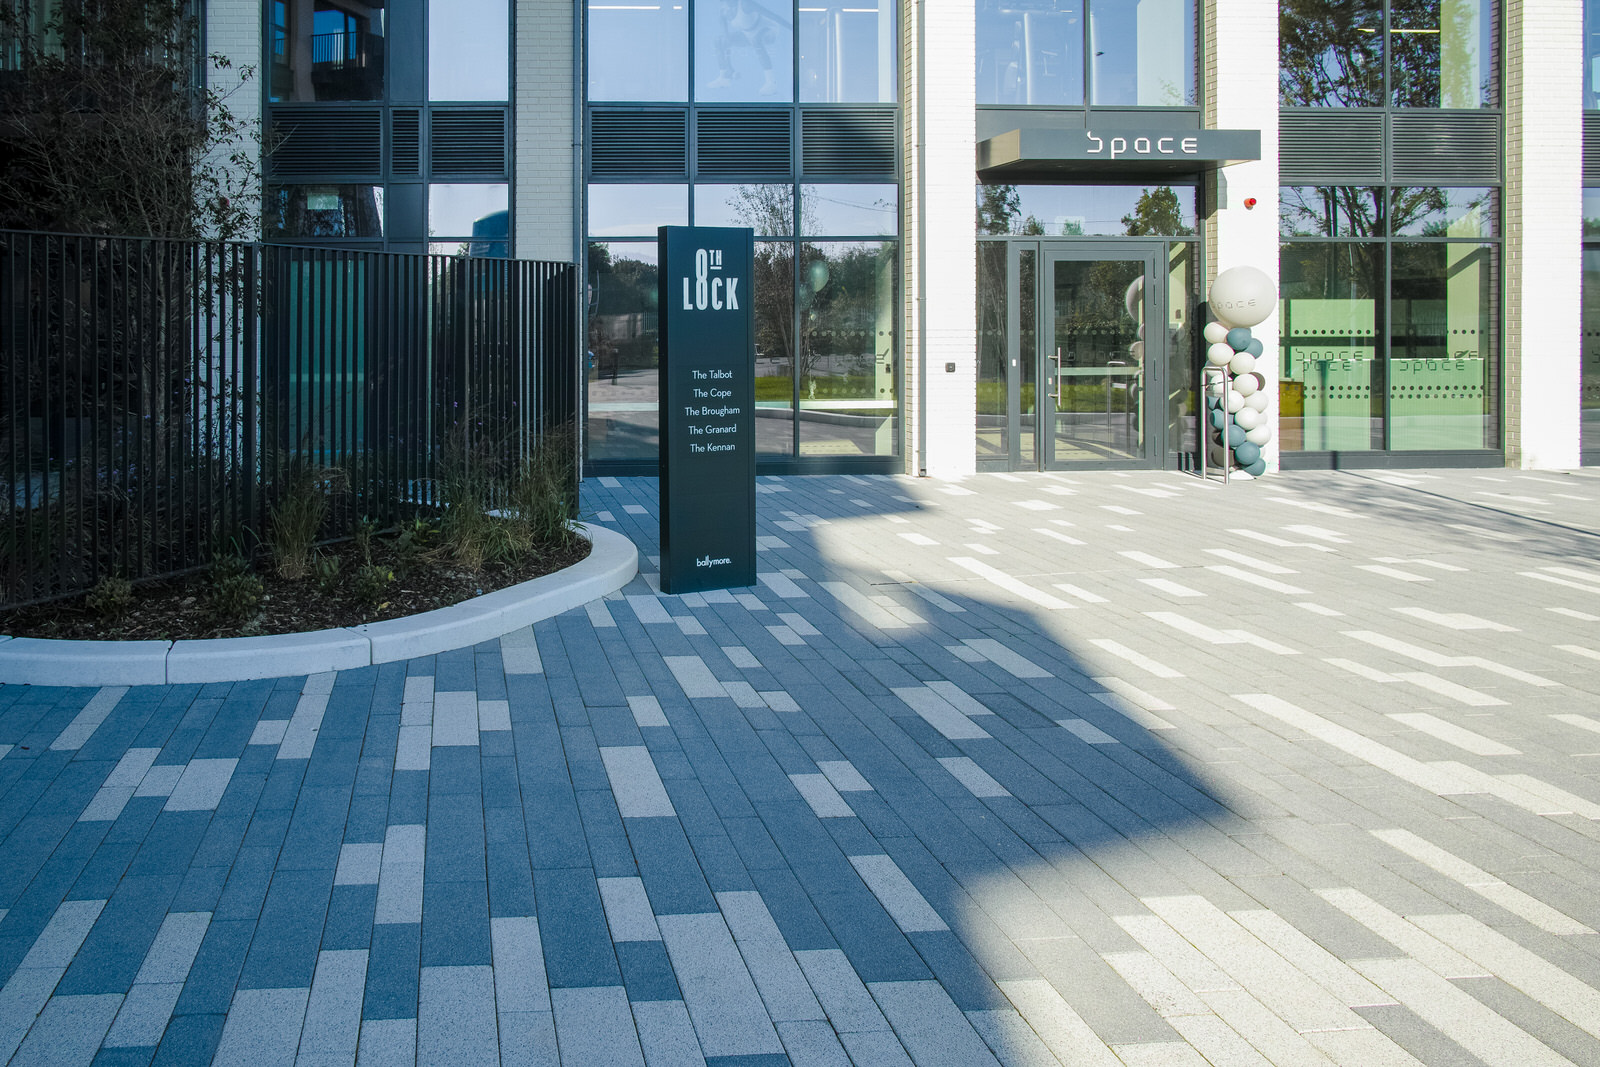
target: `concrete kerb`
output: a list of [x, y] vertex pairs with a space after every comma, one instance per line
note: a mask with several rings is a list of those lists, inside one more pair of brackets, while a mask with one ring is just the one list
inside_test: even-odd
[[101, 642], [13, 638], [0, 640], [0, 684], [67, 686], [148, 685], [238, 681], [335, 671], [428, 655], [478, 644], [586, 604], [624, 587], [638, 572], [638, 551], [626, 536], [601, 526], [579, 526], [579, 533], [591, 542], [591, 554], [575, 566], [445, 608], [390, 621], [304, 633], [210, 640]]

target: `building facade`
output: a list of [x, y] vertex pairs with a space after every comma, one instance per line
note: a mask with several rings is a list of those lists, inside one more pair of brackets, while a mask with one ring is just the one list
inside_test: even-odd
[[658, 457], [655, 228], [669, 224], [752, 226], [756, 234], [758, 464], [764, 472], [887, 472], [956, 476], [975, 471], [1188, 466], [1194, 462], [1205, 290], [1220, 269], [1250, 264], [1278, 280], [1278, 312], [1258, 328], [1270, 467], [1574, 466], [1600, 457], [1600, 15], [1578, 0], [655, 0], [215, 0], [207, 6], [208, 47], [254, 67], [267, 136], [265, 226], [269, 240], [582, 261], [586, 274], [583, 421], [586, 472], [652, 473]]

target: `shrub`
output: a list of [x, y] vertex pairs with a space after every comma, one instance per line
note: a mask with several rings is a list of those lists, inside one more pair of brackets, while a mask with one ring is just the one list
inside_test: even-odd
[[389, 569], [370, 563], [364, 565], [355, 572], [352, 579], [352, 589], [358, 598], [374, 608], [381, 605], [390, 585], [394, 580], [394, 573]]
[[106, 621], [114, 621], [122, 617], [132, 607], [134, 596], [132, 583], [126, 579], [117, 577], [105, 577], [93, 587], [85, 597], [85, 604], [96, 616]]
[[226, 624], [240, 624], [250, 619], [259, 609], [265, 590], [262, 579], [250, 570], [248, 562], [237, 556], [224, 556], [215, 560], [210, 568], [207, 602], [208, 612], [215, 621]]
[[277, 498], [271, 509], [268, 540], [276, 569], [280, 576], [292, 580], [304, 577], [309, 571], [311, 552], [328, 510], [328, 491], [333, 488], [337, 472], [325, 469], [297, 466], [286, 472], [279, 482]]

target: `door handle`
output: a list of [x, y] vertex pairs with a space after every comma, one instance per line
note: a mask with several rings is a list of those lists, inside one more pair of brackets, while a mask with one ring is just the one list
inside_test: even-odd
[[1061, 373], [1063, 356], [1061, 347], [1057, 345], [1053, 359], [1055, 367], [1055, 372], [1052, 376], [1054, 381], [1050, 396], [1055, 407], [1059, 410], [1063, 398], [1061, 394], [1062, 387], [1061, 383], [1062, 377]]

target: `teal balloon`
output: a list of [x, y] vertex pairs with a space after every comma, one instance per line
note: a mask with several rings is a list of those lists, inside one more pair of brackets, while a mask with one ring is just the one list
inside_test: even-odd
[[1226, 412], [1219, 409], [1215, 409], [1210, 412], [1209, 419], [1211, 426], [1215, 429], [1221, 429], [1228, 423], [1228, 417]]
[[[1236, 455], [1238, 450], [1248, 447], [1255, 450], [1259, 455], [1259, 451], [1254, 445], [1250, 445], [1246, 439], [1246, 431], [1236, 424], [1230, 424], [1226, 430], [1228, 446], [1236, 450]], [[1245, 461], [1241, 457], [1241, 462]]]
[[1264, 346], [1260, 340], [1256, 339], [1252, 339], [1246, 347], [1245, 351], [1259, 359], [1264, 353]]
[[1252, 342], [1251, 330], [1244, 327], [1237, 327], [1229, 330], [1226, 339], [1228, 345], [1236, 351], [1245, 351]]
[[1239, 443], [1233, 446], [1235, 457], [1241, 466], [1247, 468], [1261, 459], [1261, 450], [1259, 446], [1244, 439], [1244, 435], [1241, 431]]
[[1267, 466], [1266, 461], [1262, 458], [1258, 458], [1255, 462], [1243, 466], [1242, 469], [1247, 473], [1253, 476], [1259, 476], [1265, 473]]

